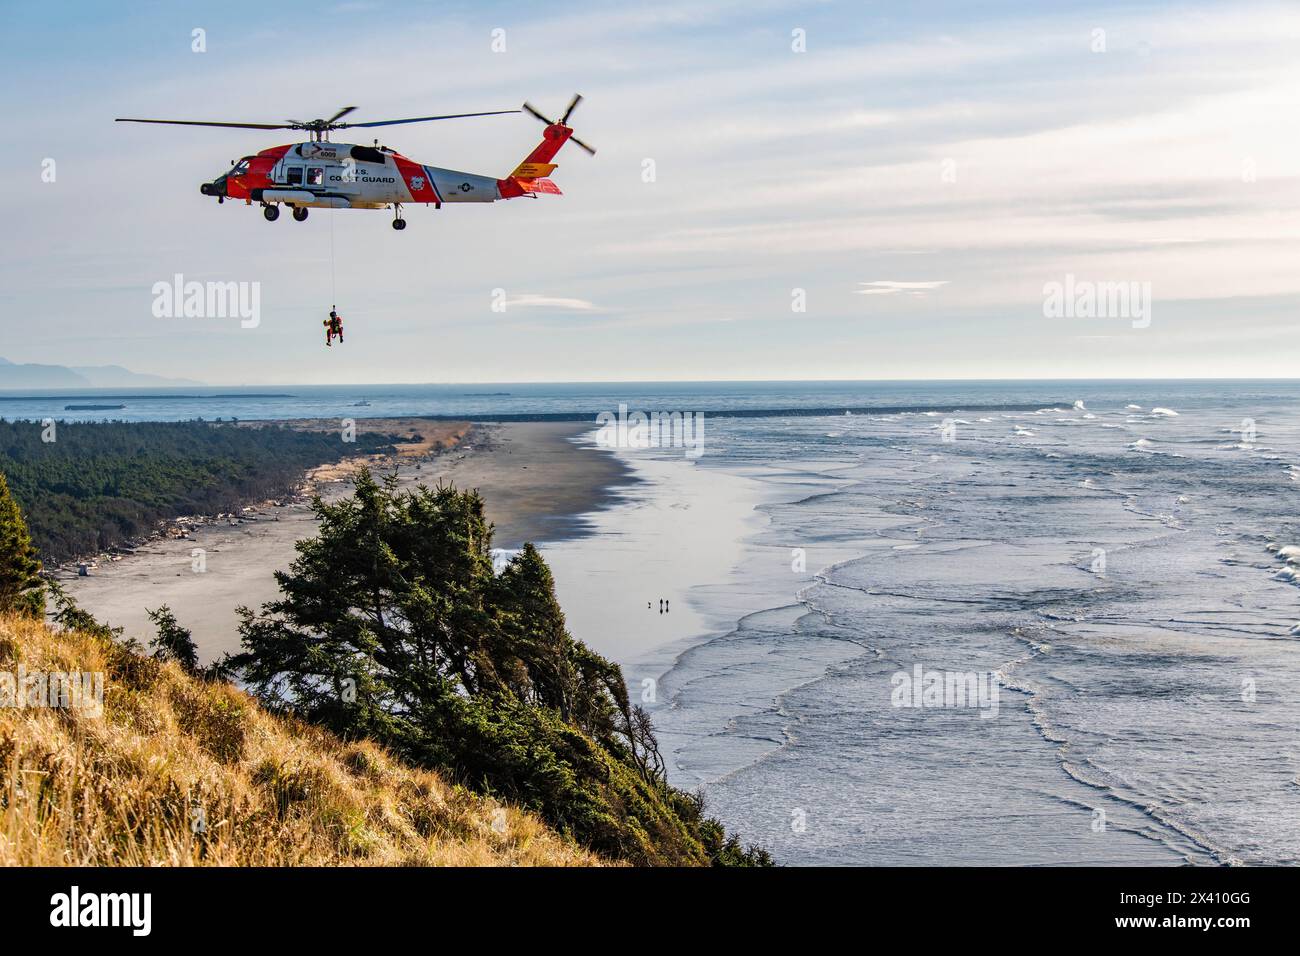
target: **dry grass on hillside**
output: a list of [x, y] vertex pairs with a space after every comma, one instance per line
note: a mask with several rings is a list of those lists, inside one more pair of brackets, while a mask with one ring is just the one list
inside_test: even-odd
[[103, 671], [106, 678], [102, 717], [67, 709], [0, 707], [0, 865], [595, 865], [601, 861], [553, 833], [532, 816], [449, 785], [438, 774], [409, 769], [373, 744], [344, 742], [317, 728], [267, 714], [252, 698], [228, 685], [196, 682], [173, 664], [163, 665], [88, 635], [55, 632], [37, 622], [0, 617], [0, 671]]

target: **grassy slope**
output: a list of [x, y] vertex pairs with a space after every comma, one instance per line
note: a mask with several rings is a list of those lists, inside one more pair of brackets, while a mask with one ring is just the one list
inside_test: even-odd
[[[346, 743], [319, 729], [267, 714], [253, 699], [229, 685], [204, 683], [188, 677], [174, 664], [163, 665], [89, 635], [53, 631], [40, 623], [0, 616], [0, 670], [104, 671], [104, 714], [97, 718], [68, 709], [0, 709], [0, 865], [594, 865], [602, 861], [553, 833], [532, 816], [452, 786], [435, 773], [409, 769], [371, 743]], [[201, 806], [207, 834], [195, 835], [191, 822]]]

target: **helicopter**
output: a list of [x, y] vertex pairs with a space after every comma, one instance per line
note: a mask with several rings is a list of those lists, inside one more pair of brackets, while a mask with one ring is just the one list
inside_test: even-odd
[[[268, 222], [279, 219], [281, 205], [290, 207], [294, 220], [305, 221], [311, 208], [394, 210], [393, 229], [404, 231], [403, 204], [479, 203], [545, 194], [560, 195], [561, 191], [548, 176], [558, 167], [551, 161], [567, 141], [594, 155], [595, 150], [574, 136], [567, 120], [584, 97], [576, 93], [558, 121], [549, 119], [526, 101], [521, 109], [442, 115], [364, 122], [339, 122], [357, 108], [345, 107], [327, 119], [291, 120], [278, 124], [118, 118], [122, 122], [269, 130], [284, 129], [308, 131], [310, 141], [272, 147], [232, 162], [230, 170], [200, 185], [200, 192], [223, 203], [228, 199], [260, 204]], [[542, 142], [507, 176], [503, 178], [423, 165], [375, 141], [373, 146], [330, 142], [332, 131], [516, 113], [527, 112], [545, 124]]]

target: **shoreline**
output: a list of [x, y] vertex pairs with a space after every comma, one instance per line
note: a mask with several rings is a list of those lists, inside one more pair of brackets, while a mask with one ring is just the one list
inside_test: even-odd
[[[737, 606], [727, 593], [747, 550], [747, 541], [765, 528], [768, 519], [761, 509], [771, 492], [753, 477], [671, 456], [623, 449], [617, 453], [635, 480], [632, 484], [615, 490], [617, 509], [590, 515], [590, 533], [581, 539], [549, 542], [542, 550], [556, 580], [557, 593], [572, 635], [622, 666], [630, 686], [663, 676], [663, 656], [707, 641], [733, 626]], [[664, 613], [657, 608], [660, 598], [669, 602]]]
[[[265, 504], [244, 512], [236, 523], [192, 523], [183, 536], [159, 535], [83, 577], [63, 570], [56, 576], [80, 606], [108, 625], [123, 627], [125, 636], [148, 641], [155, 633], [145, 610], [168, 604], [182, 626], [190, 630], [204, 662], [239, 648], [237, 606], [256, 607], [279, 596], [273, 571], [286, 569], [295, 557], [295, 542], [314, 535], [317, 521], [311, 510], [311, 491], [330, 501], [349, 493], [352, 481], [344, 474], [312, 475], [306, 496], [277, 505]], [[477, 488], [483, 494], [488, 520], [495, 524], [494, 548], [514, 550], [526, 541], [557, 542], [588, 534], [591, 515], [609, 506], [619, 489], [632, 482], [631, 471], [613, 455], [580, 440], [592, 427], [590, 423], [538, 423], [482, 424], [468, 426], [459, 442], [431, 457], [415, 456], [379, 464], [395, 465], [401, 488], [447, 481], [462, 489]], [[359, 465], [376, 463], [353, 459], [348, 474]]]

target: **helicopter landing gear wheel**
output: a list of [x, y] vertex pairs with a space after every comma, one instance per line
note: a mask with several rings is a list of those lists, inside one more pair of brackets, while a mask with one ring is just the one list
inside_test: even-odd
[[392, 224], [392, 227], [396, 230], [400, 231], [405, 229], [407, 225], [405, 219], [395, 219]]
[[267, 221], [275, 221], [279, 218], [280, 210], [277, 205], [265, 205], [263, 209], [263, 214]]
[[292, 214], [294, 219], [300, 222], [305, 221], [308, 217], [309, 211], [307, 207], [294, 207]]

